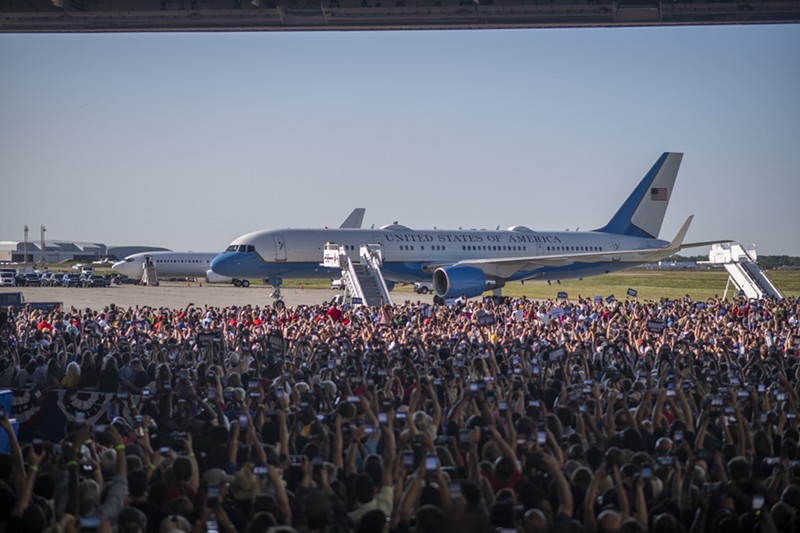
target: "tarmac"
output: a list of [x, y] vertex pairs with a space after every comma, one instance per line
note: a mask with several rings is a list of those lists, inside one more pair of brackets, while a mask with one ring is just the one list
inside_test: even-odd
[[[160, 286], [114, 285], [104, 288], [24, 287], [11, 288], [3, 287], [0, 292], [23, 292], [26, 302], [63, 302], [63, 309], [78, 308], [102, 309], [112, 303], [123, 308], [141, 306], [173, 308], [183, 308], [190, 304], [197, 307], [209, 306], [214, 307], [223, 307], [251, 305], [263, 307], [272, 305], [274, 300], [270, 297], [273, 287], [265, 286], [252, 286], [244, 288], [223, 284], [202, 284], [182, 282], [161, 282]], [[326, 289], [312, 289], [282, 288], [281, 293], [285, 304], [290, 307], [301, 305], [316, 305], [330, 302], [334, 296], [343, 292]], [[432, 302], [432, 295], [418, 295], [411, 292], [392, 291], [392, 295], [395, 303], [401, 303], [407, 300]]]

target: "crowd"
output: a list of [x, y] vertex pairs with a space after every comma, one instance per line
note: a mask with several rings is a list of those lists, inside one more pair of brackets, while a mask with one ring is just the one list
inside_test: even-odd
[[415, 303], [379, 308], [338, 308], [335, 304], [277, 309], [267, 307], [156, 309], [150, 307], [8, 312], [0, 316], [0, 387], [108, 393], [118, 407], [107, 425], [91, 425], [77, 416], [67, 421], [61, 442], [32, 437], [18, 443], [4, 411], [0, 423], [10, 440], [10, 453], [0, 455], [0, 520], [6, 531], [243, 532], [641, 532], [800, 531], [800, 459], [797, 417], [800, 387], [800, 299], [695, 302], [687, 297], [677, 301], [534, 301], [493, 297], [445, 307]]

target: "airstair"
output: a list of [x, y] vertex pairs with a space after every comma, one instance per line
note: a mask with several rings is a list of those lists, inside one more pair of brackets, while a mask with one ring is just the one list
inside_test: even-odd
[[159, 284], [157, 274], [157, 270], [155, 262], [150, 255], [144, 255], [143, 269], [142, 284], [149, 286], [158, 286]]
[[729, 273], [729, 277], [723, 298], [727, 297], [728, 288], [732, 284], [748, 298], [753, 299], [771, 298], [782, 299], [783, 297], [779, 290], [758, 265], [755, 244], [744, 245], [739, 243], [714, 244], [709, 254], [709, 264], [722, 264]]
[[353, 304], [361, 304], [367, 306], [392, 305], [392, 300], [388, 288], [381, 272], [382, 256], [380, 245], [370, 244], [360, 246], [358, 261], [354, 262], [348, 255], [345, 247], [332, 243], [326, 243], [324, 250], [323, 266], [341, 269], [342, 276], [345, 286], [345, 300]]

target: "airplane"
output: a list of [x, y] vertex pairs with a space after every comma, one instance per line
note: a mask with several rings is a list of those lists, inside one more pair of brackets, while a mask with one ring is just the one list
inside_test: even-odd
[[[232, 283], [236, 286], [249, 287], [249, 280], [225, 276], [214, 273], [210, 268], [211, 261], [217, 256], [219, 252], [187, 252], [157, 251], [133, 254], [112, 265], [112, 270], [137, 280], [141, 280], [144, 273], [144, 264], [145, 256], [150, 256], [155, 263], [158, 275], [162, 277], [205, 277], [209, 283]], [[342, 224], [340, 228], [356, 229], [361, 227], [365, 212], [365, 208], [355, 208]]]
[[125, 275], [133, 279], [139, 280], [143, 277], [145, 256], [149, 256], [155, 263], [157, 273], [159, 277], [204, 277], [209, 282], [232, 283], [236, 285], [249, 286], [249, 281], [236, 279], [219, 275], [212, 272], [210, 268], [210, 263], [219, 254], [212, 252], [184, 252], [158, 251], [139, 253], [130, 255], [112, 265], [112, 270]]
[[283, 229], [256, 231], [237, 238], [210, 263], [212, 271], [221, 275], [239, 278], [260, 278], [277, 287], [284, 278], [312, 278], [337, 277], [336, 270], [320, 266], [326, 243], [335, 243], [355, 252], [364, 244], [380, 244], [383, 258], [382, 274], [388, 283], [432, 280], [438, 298], [475, 297], [488, 290], [499, 289], [510, 281], [543, 280], [552, 281], [601, 275], [664, 259], [682, 249], [729, 241], [683, 243], [693, 216], [688, 217], [671, 242], [658, 238], [683, 155], [679, 153], [664, 152], [605, 226], [592, 231], [535, 231], [523, 226], [513, 226], [505, 230], [414, 230], [395, 223], [376, 229]]

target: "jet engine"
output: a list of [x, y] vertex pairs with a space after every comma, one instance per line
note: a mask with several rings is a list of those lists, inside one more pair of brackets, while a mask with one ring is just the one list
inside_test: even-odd
[[463, 266], [450, 266], [437, 269], [433, 275], [434, 290], [439, 297], [446, 298], [453, 298], [462, 296], [471, 297], [477, 296], [488, 290], [504, 287], [505, 281], [494, 278], [488, 278], [482, 270], [473, 267]]

